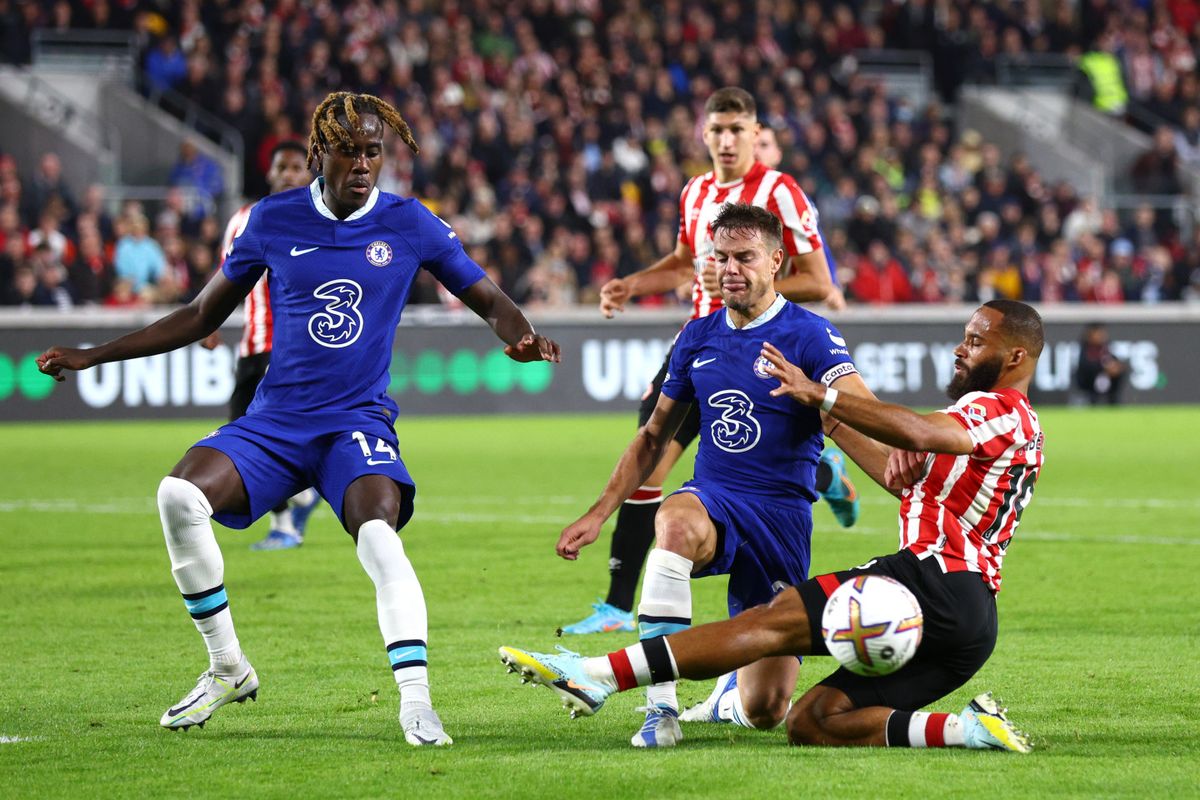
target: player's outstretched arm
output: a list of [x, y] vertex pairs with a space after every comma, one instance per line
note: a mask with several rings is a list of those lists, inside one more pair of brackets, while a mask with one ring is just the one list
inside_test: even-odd
[[[823, 421], [826, 436], [830, 438], [867, 474], [889, 492], [895, 493], [886, 482], [885, 473], [889, 456], [893, 448], [868, 437], [839, 420], [826, 415]], [[835, 379], [830, 385], [841, 393], [852, 394], [871, 399], [877, 399], [858, 373], [851, 373]]]
[[677, 243], [675, 251], [646, 268], [623, 278], [612, 279], [601, 288], [600, 310], [606, 318], [612, 318], [615, 312], [624, 311], [625, 302], [637, 297], [672, 291], [692, 279], [694, 272], [691, 249], [682, 243]]
[[[809, 379], [800, 368], [790, 363], [776, 347], [764, 341], [762, 354], [770, 363], [766, 370], [780, 380], [780, 386], [770, 393], [774, 396], [789, 396], [806, 405], [820, 408], [830, 416], [852, 426], [876, 441], [906, 450], [969, 455], [973, 450], [973, 443], [965, 430], [946, 414], [936, 413], [922, 415], [902, 406], [886, 403], [873, 398], [847, 394], [826, 395], [835, 391]], [[837, 397], [831, 406], [824, 401]]]
[[498, 337], [506, 344], [505, 353], [515, 361], [523, 362], [540, 361], [559, 362], [561, 358], [560, 347], [555, 341], [535, 333], [532, 325], [517, 306], [490, 278], [484, 277], [474, 283], [458, 297], [492, 328]]
[[38, 369], [59, 381], [65, 380], [64, 370], [81, 370], [104, 363], [154, 355], [171, 351], [204, 338], [216, 330], [238, 306], [253, 286], [234, 282], [219, 271], [192, 302], [144, 328], [93, 348], [82, 349], [53, 346], [37, 358]]
[[649, 476], [657, 465], [666, 447], [687, 414], [691, 403], [679, 403], [665, 395], [661, 395], [647, 423], [640, 428], [620, 458], [600, 496], [584, 515], [563, 530], [556, 545], [557, 554], [568, 561], [577, 559], [581, 548], [594, 542], [598, 538], [601, 527], [608, 518]]
[[[835, 287], [832, 282], [824, 249], [820, 248], [807, 253], [791, 257], [791, 269], [786, 277], [776, 279], [775, 288], [789, 300], [793, 302], [816, 302], [829, 300]], [[841, 302], [844, 308], [844, 297]]]

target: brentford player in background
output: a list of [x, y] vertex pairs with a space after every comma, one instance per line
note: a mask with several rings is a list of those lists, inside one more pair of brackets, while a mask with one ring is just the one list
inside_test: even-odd
[[[868, 397], [839, 392], [811, 380], [768, 342], [762, 348], [766, 373], [780, 381], [773, 393], [825, 411], [827, 431], [872, 478], [901, 498], [899, 518], [900, 550], [854, 568], [818, 576], [779, 593], [769, 605], [757, 606], [730, 619], [647, 640], [600, 658], [532, 653], [501, 647], [501, 660], [526, 677], [555, 690], [577, 713], [594, 714], [611, 693], [679, 678], [706, 679], [769, 656], [827, 654], [820, 625], [827, 597], [846, 580], [863, 574], [884, 575], [904, 584], [919, 600], [924, 616], [923, 640], [911, 663], [885, 677], [864, 677], [840, 668], [803, 695], [786, 715], [792, 744], [840, 746], [959, 747], [1030, 752], [1029, 739], [1012, 725], [990, 693], [980, 694], [958, 714], [920, 710], [964, 685], [988, 660], [997, 639], [996, 595], [1001, 587], [1001, 565], [1043, 465], [1043, 432], [1026, 395], [1045, 341], [1042, 321], [1034, 308], [1016, 301], [996, 299], [975, 310], [955, 351], [954, 373], [947, 390], [954, 404], [940, 412], [922, 414]], [[878, 444], [894, 447], [881, 469]]]
[[[826, 302], [836, 309], [845, 305], [833, 282], [817, 228], [817, 212], [795, 179], [755, 159], [761, 129], [753, 96], [739, 87], [725, 87], [714, 92], [705, 103], [703, 138], [712, 159], [713, 169], [688, 181], [680, 196], [680, 230], [674, 251], [644, 270], [607, 282], [601, 289], [600, 311], [609, 319], [635, 297], [671, 292], [691, 283], [692, 319], [702, 318], [723, 307], [712, 256], [713, 244], [710, 223], [727, 203], [746, 203], [767, 209], [782, 222], [786, 262], [776, 278], [775, 288], [787, 299], [796, 302]], [[675, 464], [698, 434], [699, 414], [694, 408], [676, 432], [655, 470], [619, 511], [610, 546], [610, 585], [605, 599], [593, 605], [594, 613], [562, 629], [565, 635], [634, 630], [633, 609], [635, 591], [648, 552], [655, 540], [654, 519], [662, 502], [662, 486]], [[817, 488], [843, 526], [853, 525], [858, 513], [857, 493], [846, 474], [843, 456], [835, 447], [823, 452], [817, 475]], [[670, 359], [669, 352], [639, 407], [639, 428], [647, 423], [659, 397]]]

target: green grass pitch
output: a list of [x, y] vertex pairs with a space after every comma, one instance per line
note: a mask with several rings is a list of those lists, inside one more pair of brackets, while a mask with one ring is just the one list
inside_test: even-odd
[[[303, 549], [253, 554], [247, 546], [266, 532], [264, 521], [245, 533], [218, 529], [226, 560], [226, 581], [240, 638], [263, 680], [258, 702], [222, 708], [204, 729], [170, 734], [156, 724], [163, 710], [190, 688], [207, 660], [171, 579], [153, 499], [159, 479], [212, 422], [0, 425], [0, 797], [514, 797], [611, 798], [841, 796], [917, 797], [1197, 796], [1200, 588], [1200, 408], [1122, 408], [1111, 410], [1045, 409], [1046, 469], [1006, 561], [999, 645], [980, 675], [937, 707], [956, 712], [975, 693], [989, 688], [1009, 702], [1013, 719], [1036, 739], [1033, 756], [957, 751], [789, 749], [782, 731], [754, 732], [723, 726], [687, 726], [682, 746], [667, 752], [633, 751], [627, 740], [639, 723], [640, 692], [614, 697], [595, 718], [570, 721], [550, 692], [521, 685], [499, 665], [498, 644], [551, 649], [557, 626], [580, 618], [605, 584], [605, 539], [572, 565], [552, 554], [558, 531], [591, 502], [632, 431], [632, 415], [400, 420], [401, 450], [420, 487], [417, 514], [403, 536], [429, 601], [433, 699], [457, 744], [438, 751], [407, 747], [397, 723], [397, 697], [376, 623], [372, 586], [327, 507], [317, 513]], [[895, 549], [895, 502], [859, 475], [864, 511], [856, 529], [840, 530], [826, 507], [815, 511], [814, 572], [846, 566]], [[694, 584], [697, 621], [723, 614], [723, 582], [710, 579]], [[630, 635], [605, 634], [566, 642], [595, 655], [630, 642]], [[800, 691], [832, 669], [830, 659], [812, 658], [801, 671]], [[701, 700], [708, 685], [683, 684], [681, 701]]]

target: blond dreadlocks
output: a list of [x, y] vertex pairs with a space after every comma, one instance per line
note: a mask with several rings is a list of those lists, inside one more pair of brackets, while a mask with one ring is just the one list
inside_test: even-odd
[[[353, 130], [359, 125], [360, 115], [364, 113], [374, 113], [400, 137], [414, 154], [419, 153], [419, 148], [407, 123], [393, 106], [377, 96], [347, 92], [332, 92], [320, 103], [313, 113], [311, 130], [308, 144], [307, 165], [311, 166], [321, 153], [328, 153], [331, 144], [349, 144]], [[343, 113], [349, 126], [344, 125], [336, 118], [339, 112]]]

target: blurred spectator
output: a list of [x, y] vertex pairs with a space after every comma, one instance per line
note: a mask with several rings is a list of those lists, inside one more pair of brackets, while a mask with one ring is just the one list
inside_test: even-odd
[[108, 256], [100, 233], [97, 229], [80, 232], [78, 256], [68, 268], [69, 281], [74, 288], [77, 300], [81, 303], [89, 304], [101, 302], [111, 291], [115, 274], [113, 264]]
[[14, 278], [18, 268], [25, 266], [24, 255], [25, 250], [23, 238], [8, 237], [0, 246], [0, 304], [3, 303], [13, 285]]
[[1102, 402], [1112, 405], [1119, 403], [1121, 391], [1128, 368], [1124, 363], [1113, 356], [1109, 344], [1109, 337], [1106, 327], [1100, 323], [1092, 323], [1085, 328], [1080, 344], [1079, 359], [1075, 375], [1075, 384], [1089, 404], [1097, 405]]
[[1185, 164], [1195, 167], [1200, 167], [1200, 106], [1190, 105], [1184, 109], [1181, 126], [1176, 131], [1174, 137], [1175, 150], [1180, 160]]
[[188, 69], [187, 60], [179, 48], [176, 39], [172, 36], [168, 35], [162, 37], [146, 56], [144, 66], [146, 77], [153, 88], [160, 90], [174, 89], [185, 79]]
[[43, 154], [29, 184], [26, 194], [31, 209], [41, 212], [55, 198], [63, 205], [68, 216], [74, 216], [77, 210], [77, 204], [73, 194], [63, 177], [61, 160], [57, 154], [50, 152]]
[[882, 242], [877, 240], [870, 243], [866, 257], [859, 259], [855, 277], [848, 287], [850, 293], [857, 301], [872, 304], [910, 303], [914, 298], [913, 289], [902, 265], [891, 254], [888, 247]]
[[105, 299], [104, 304], [105, 308], [124, 309], [131, 309], [140, 308], [146, 306], [146, 300], [140, 295], [134, 291], [132, 282], [128, 279], [118, 278], [114, 283], [112, 291]]
[[[195, 142], [186, 138], [180, 146], [180, 157], [172, 169], [168, 181], [170, 185], [194, 189], [202, 204], [211, 204], [220, 198], [224, 190], [224, 181], [219, 164], [200, 150]], [[198, 210], [202, 216], [209, 209], [202, 207]]]
[[1134, 163], [1131, 169], [1131, 177], [1135, 188], [1138, 192], [1146, 194], [1175, 195], [1184, 192], [1178, 169], [1179, 158], [1175, 148], [1175, 135], [1169, 126], [1161, 126], [1155, 130], [1151, 149], [1142, 154]]
[[162, 247], [153, 239], [149, 237], [149, 222], [142, 214], [135, 214], [125, 220], [126, 233], [118, 240], [114, 257], [114, 268], [116, 277], [129, 283], [131, 291], [138, 294], [157, 283], [166, 269], [166, 261]]
[[872, 242], [878, 241], [886, 247], [893, 243], [895, 228], [880, 216], [881, 206], [879, 200], [870, 195], [862, 195], [856, 201], [853, 216], [847, 226], [847, 236], [858, 252], [865, 253]]
[[47, 305], [43, 297], [40, 302], [37, 292], [38, 285], [34, 270], [27, 264], [21, 263], [15, 268], [11, 285], [2, 295], [3, 305], [29, 308], [39, 305]]
[[73, 243], [60, 229], [60, 212], [57, 204], [53, 204], [44, 209], [40, 216], [37, 227], [29, 232], [27, 238], [27, 250], [32, 251], [44, 245], [52, 251], [55, 257], [61, 261], [73, 260], [75, 256], [75, 247]]
[[57, 253], [45, 242], [34, 248], [30, 261], [37, 283], [34, 293], [34, 305], [50, 306], [62, 311], [69, 311], [75, 304], [75, 298], [67, 279], [67, 271]]
[[1084, 235], [1098, 233], [1103, 221], [1103, 217], [1094, 198], [1086, 197], [1079, 205], [1067, 215], [1063, 222], [1062, 229], [1062, 235], [1068, 243], [1073, 244]]
[[86, 216], [93, 221], [103, 242], [115, 242], [115, 230], [113, 220], [107, 209], [105, 190], [104, 186], [100, 184], [90, 184], [83, 194], [83, 201], [76, 219], [74, 235], [79, 236], [78, 223], [79, 218]]
[[1110, 31], [1100, 35], [1095, 47], [1080, 58], [1078, 63], [1079, 69], [1085, 79], [1079, 83], [1082, 95], [1092, 103], [1096, 109], [1111, 116], [1121, 116], [1125, 113], [1129, 97], [1122, 71], [1122, 65], [1116, 54], [1117, 48], [1116, 33]]

